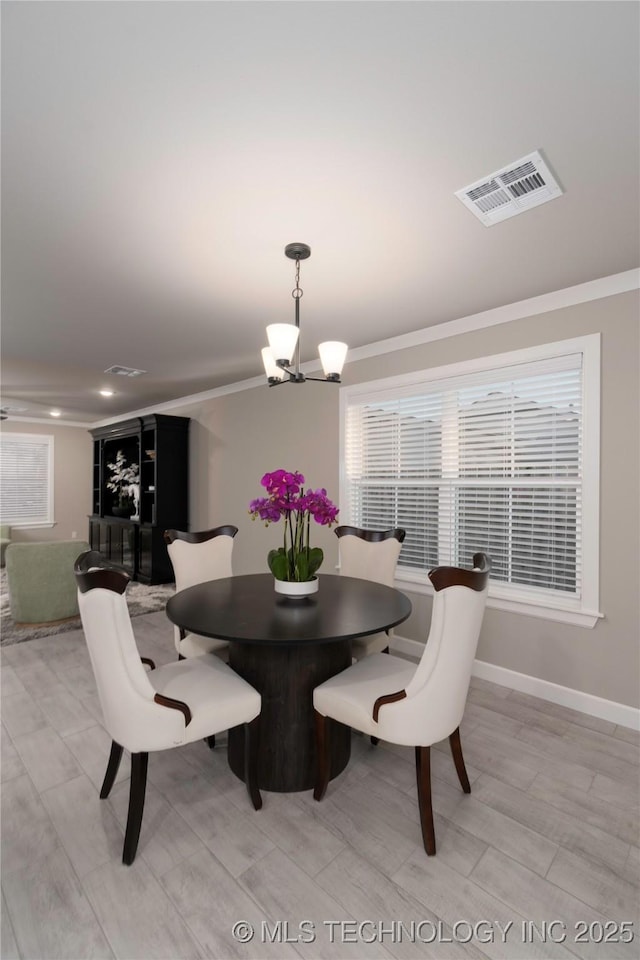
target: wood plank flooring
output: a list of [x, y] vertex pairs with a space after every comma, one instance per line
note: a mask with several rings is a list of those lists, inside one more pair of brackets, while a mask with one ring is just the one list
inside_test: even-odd
[[[137, 859], [131, 868], [120, 863], [130, 781], [126, 757], [109, 800], [98, 800], [109, 751], [83, 635], [75, 631], [2, 649], [2, 957], [83, 960], [90, 958], [252, 958], [497, 958], [636, 958], [640, 953], [639, 737], [634, 731], [482, 681], [473, 679], [462, 729], [462, 743], [472, 788], [470, 797], [461, 792], [446, 741], [432, 750], [433, 798], [438, 853], [431, 859], [423, 852], [417, 807], [413, 751], [354, 735], [351, 765], [329, 787], [325, 800], [316, 804], [310, 792], [282, 795], [265, 792], [263, 810], [253, 812], [243, 786], [228, 769], [224, 744], [211, 751], [201, 743], [150, 755], [146, 805]], [[162, 612], [133, 619], [140, 653], [162, 663], [174, 660], [173, 629]], [[246, 940], [232, 934], [239, 921]]]

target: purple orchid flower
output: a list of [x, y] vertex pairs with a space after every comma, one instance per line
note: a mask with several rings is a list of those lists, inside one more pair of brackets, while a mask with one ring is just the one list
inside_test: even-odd
[[311, 548], [309, 542], [311, 517], [320, 525], [329, 527], [336, 521], [339, 510], [329, 498], [325, 488], [303, 490], [305, 479], [301, 472], [280, 470], [264, 474], [260, 482], [269, 496], [252, 500], [249, 505], [249, 512], [253, 519], [261, 518], [266, 525], [284, 518], [284, 543], [279, 549], [270, 551], [268, 561], [276, 579], [302, 581], [310, 580], [322, 562], [324, 552], [319, 548]]

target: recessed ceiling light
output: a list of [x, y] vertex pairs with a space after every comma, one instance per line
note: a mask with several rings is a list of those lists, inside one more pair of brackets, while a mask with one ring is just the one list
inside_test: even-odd
[[102, 389], [98, 392], [104, 397], [110, 397], [114, 395], [114, 391], [110, 389]]
[[60, 417], [61, 415], [61, 411], [57, 410], [52, 410], [51, 409], [50, 414], [52, 417]]

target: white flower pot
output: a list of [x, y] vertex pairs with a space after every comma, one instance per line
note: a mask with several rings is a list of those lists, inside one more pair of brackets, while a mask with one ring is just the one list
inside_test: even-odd
[[311, 580], [299, 582], [274, 579], [274, 587], [276, 592], [284, 596], [295, 598], [302, 598], [313, 594], [318, 591], [319, 581], [317, 577], [313, 577]]

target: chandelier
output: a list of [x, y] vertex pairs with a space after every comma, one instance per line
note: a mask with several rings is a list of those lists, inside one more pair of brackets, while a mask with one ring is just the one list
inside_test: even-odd
[[295, 324], [280, 323], [266, 326], [269, 346], [262, 349], [262, 357], [269, 386], [274, 386], [283, 382], [302, 383], [306, 380], [314, 380], [320, 382], [340, 382], [342, 369], [344, 364], [348, 347], [345, 343], [334, 341], [319, 343], [318, 350], [324, 373], [324, 378], [306, 377], [300, 370], [300, 300], [303, 294], [300, 284], [300, 261], [309, 258], [311, 251], [308, 245], [301, 243], [290, 243], [285, 248], [285, 255], [296, 262], [295, 277], [295, 287], [292, 292], [295, 306]]

